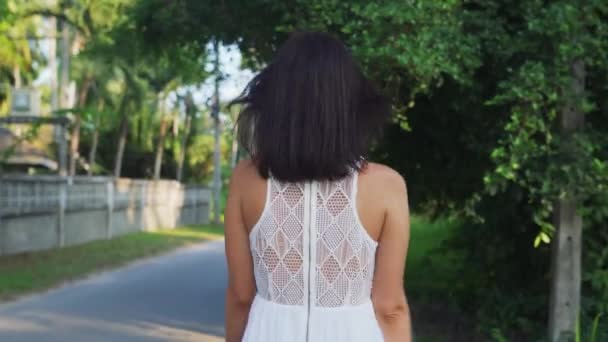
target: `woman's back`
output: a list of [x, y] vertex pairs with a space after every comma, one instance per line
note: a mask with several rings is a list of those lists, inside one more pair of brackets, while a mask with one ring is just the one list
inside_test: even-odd
[[[274, 341], [297, 340], [301, 335], [302, 341], [382, 341], [382, 336], [376, 321], [372, 320], [373, 310], [370, 299], [377, 242], [372, 239], [360, 222], [356, 207], [357, 183], [358, 173], [354, 172], [338, 181], [316, 181], [292, 183], [277, 181], [271, 177], [266, 181], [267, 187], [265, 205], [259, 220], [250, 231], [250, 243], [258, 298], [254, 302], [243, 341]], [[342, 318], [344, 328], [340, 329], [335, 318]], [[270, 330], [267, 325], [278, 321], [282, 323]], [[335, 316], [337, 307], [341, 309], [342, 317]], [[344, 319], [346, 314], [351, 315], [349, 320]]]
[[233, 174], [225, 213], [226, 249], [229, 271], [226, 324], [228, 341], [365, 342], [409, 340], [409, 318], [403, 287], [403, 272], [409, 235], [409, 219], [405, 183], [399, 174], [387, 167], [370, 163], [365, 158], [370, 143], [377, 135], [390, 109], [387, 101], [364, 76], [345, 47], [337, 40], [323, 33], [303, 33], [295, 35], [283, 45], [272, 62], [257, 75], [236, 103], [243, 105], [238, 121], [239, 140], [251, 156], [251, 160], [241, 162]]
[[354, 171], [346, 177], [335, 181], [282, 182], [273, 178], [263, 179], [251, 161], [244, 161], [236, 168], [234, 183], [239, 184], [243, 221], [247, 234], [256, 294], [242, 341], [363, 341], [370, 342], [383, 340], [375, 315], [371, 299], [377, 248], [386, 211], [395, 189], [403, 186], [401, 176], [385, 166], [370, 163], [360, 172]]
[[267, 183], [266, 205], [259, 221], [254, 227], [250, 235], [257, 289], [259, 295], [268, 300], [280, 304], [327, 308], [359, 305], [369, 301], [377, 242], [371, 238], [360, 222], [356, 207], [357, 184], [358, 172], [354, 171], [351, 175], [336, 181], [287, 183], [268, 178]]

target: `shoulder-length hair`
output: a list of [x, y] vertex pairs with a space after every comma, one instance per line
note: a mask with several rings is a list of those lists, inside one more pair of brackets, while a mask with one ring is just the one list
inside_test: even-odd
[[261, 175], [266, 178], [270, 176], [282, 181], [290, 182], [339, 179], [364, 166], [370, 144], [380, 133], [385, 121], [390, 114], [390, 103], [364, 75], [345, 46], [337, 39], [325, 33], [294, 33], [278, 51], [273, 59], [248, 85], [240, 96], [231, 104], [242, 104], [242, 109], [237, 120], [238, 140], [251, 156]]

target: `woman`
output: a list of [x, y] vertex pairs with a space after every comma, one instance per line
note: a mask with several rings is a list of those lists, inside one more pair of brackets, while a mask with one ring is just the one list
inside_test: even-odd
[[226, 303], [226, 336], [228, 342], [340, 342], [411, 341], [409, 311], [403, 288], [403, 274], [409, 238], [409, 215], [405, 182], [399, 174], [385, 166], [368, 162], [365, 157], [369, 145], [379, 132], [390, 111], [390, 106], [363, 75], [342, 43], [324, 33], [299, 33], [292, 36], [279, 50], [275, 58], [249, 85], [241, 97], [234, 102], [244, 105], [238, 121], [241, 142], [248, 150], [252, 159], [239, 163], [232, 176], [225, 215], [226, 247], [229, 275]]

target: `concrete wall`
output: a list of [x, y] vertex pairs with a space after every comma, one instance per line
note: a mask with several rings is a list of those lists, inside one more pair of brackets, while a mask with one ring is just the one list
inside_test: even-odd
[[95, 240], [106, 239], [133, 232], [172, 228], [184, 225], [204, 224], [209, 222], [210, 190], [197, 186], [186, 186], [174, 181], [152, 181], [104, 178], [71, 178], [15, 176], [5, 176], [0, 178], [0, 255], [12, 254], [73, 245]]
[[52, 213], [43, 213], [41, 214], [36, 214], [20, 217], [13, 217], [3, 218], [0, 224], [0, 255], [5, 254], [11, 254], [28, 251], [46, 249], [54, 247], [58, 245], [57, 223], [58, 221], [57, 215]]
[[75, 211], [67, 211], [65, 217], [64, 236], [65, 246], [73, 245], [95, 240], [103, 239], [107, 237], [107, 214], [105, 210], [88, 210]]

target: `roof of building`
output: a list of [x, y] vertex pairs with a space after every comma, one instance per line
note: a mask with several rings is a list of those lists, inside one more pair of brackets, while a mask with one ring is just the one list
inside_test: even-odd
[[42, 167], [53, 170], [57, 170], [58, 166], [57, 162], [50, 157], [46, 152], [34, 146], [27, 141], [19, 141], [19, 138], [11, 131], [5, 127], [0, 127], [0, 163], [12, 165], [35, 166]]

